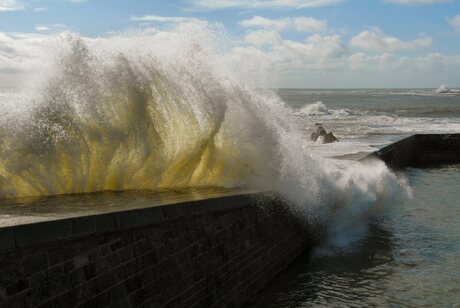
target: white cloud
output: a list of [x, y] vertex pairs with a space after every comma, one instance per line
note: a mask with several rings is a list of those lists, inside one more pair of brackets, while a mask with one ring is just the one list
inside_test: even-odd
[[322, 21], [309, 17], [298, 17], [300, 18], [295, 18], [294, 21], [295, 27], [298, 32], [323, 32], [325, 31], [327, 26], [326, 22]]
[[[262, 63], [248, 65], [249, 68], [260, 67], [268, 68], [273, 71], [283, 71], [309, 69], [330, 69], [347, 54], [347, 49], [338, 35], [324, 36], [317, 34], [311, 35], [304, 41], [283, 40], [276, 31], [269, 31], [263, 30], [247, 34], [245, 40], [257, 47], [270, 47], [265, 51], [260, 50], [252, 46], [246, 47], [238, 47], [233, 50], [226, 56], [233, 61], [241, 61], [245, 63], [252, 61], [258, 62], [263, 61]], [[237, 67], [244, 70], [247, 66], [238, 65], [235, 63], [230, 67]], [[242, 57], [251, 57], [246, 60]]]
[[308, 37], [307, 42], [311, 48], [315, 50], [315, 56], [319, 57], [332, 58], [337, 58], [347, 53], [347, 49], [343, 43], [340, 36], [336, 35], [323, 36], [316, 34]]
[[371, 72], [375, 72], [390, 69], [398, 59], [396, 56], [386, 53], [375, 55], [368, 55], [362, 52], [360, 52], [351, 55], [347, 60], [347, 64], [352, 71], [358, 71], [365, 72], [363, 71]]
[[249, 32], [245, 37], [245, 41], [253, 45], [257, 46], [261, 46], [274, 45], [280, 43], [282, 40], [278, 32], [274, 31], [270, 31], [263, 30], [259, 31]]
[[49, 10], [49, 8], [41, 7], [36, 7], [38, 8], [34, 8], [35, 13], [36, 12], [40, 12], [47, 11]]
[[[315, 34], [302, 41], [283, 39], [276, 30], [262, 29], [254, 32], [249, 32], [245, 37], [245, 42], [252, 45], [247, 47], [239, 46], [235, 47], [223, 57], [230, 68], [234, 68], [236, 74], [251, 85], [273, 87], [415, 87], [429, 87], [450, 79], [452, 83], [460, 77], [460, 54], [449, 56], [438, 53], [431, 53], [421, 56], [400, 56], [391, 52], [395, 51], [427, 47], [432, 43], [428, 37], [417, 40], [404, 41], [386, 36], [377, 30], [370, 32], [379, 34], [372, 37], [372, 41], [355, 39], [355, 43], [366, 43], [363, 48], [373, 50], [372, 55], [367, 51], [352, 53], [343, 42], [340, 35], [325, 35]], [[366, 36], [356, 36], [362, 39]]]
[[[439, 53], [431, 53], [421, 56], [399, 56], [386, 50], [376, 53], [370, 53], [366, 51], [352, 52], [339, 34], [331, 35], [313, 34], [302, 40], [284, 39], [275, 29], [256, 28], [242, 37], [226, 37], [219, 35], [218, 29], [205, 21], [188, 23], [179, 23], [171, 30], [140, 31], [139, 39], [133, 40], [132, 33], [111, 35], [106, 37], [82, 38], [91, 45], [102, 46], [100, 52], [113, 52], [112, 47], [133, 49], [147, 53], [154, 52], [162, 64], [162, 54], [178, 53], [183, 57], [189, 57], [196, 54], [196, 50], [203, 50], [222, 65], [222, 71], [233, 70], [239, 79], [253, 86], [284, 87], [377, 87], [404, 86], [408, 87], [429, 86], [445, 83], [453, 84], [460, 79], [460, 54], [447, 56]], [[0, 80], [8, 81], [23, 76], [29, 76], [39, 70], [54, 57], [55, 46], [63, 46], [62, 42], [54, 38], [61, 36], [26, 33], [0, 33]], [[157, 46], [160, 41], [161, 49], [146, 47]], [[221, 39], [227, 44], [223, 51]], [[186, 42], [187, 38], [193, 38], [193, 42]], [[190, 43], [194, 49], [187, 47]], [[46, 27], [51, 25], [36, 25]], [[208, 33], [202, 29], [209, 29]], [[382, 49], [393, 49], [386, 47]]]
[[453, 30], [460, 32], [460, 14], [457, 15], [450, 19], [448, 19], [449, 24], [455, 29]]
[[188, 17], [184, 17], [170, 16], [170, 17], [154, 15], [145, 15], [143, 16], [133, 16], [129, 19], [132, 21], [156, 22], [165, 23], [181, 23], [193, 21], [197, 21], [199, 19]]
[[[229, 66], [235, 68], [235, 73], [249, 83], [253, 82], [257, 86], [278, 87], [433, 87], [447, 80], [454, 84], [460, 77], [460, 54], [448, 56], [437, 53], [433, 53], [418, 57], [402, 57], [387, 53], [372, 55], [362, 52], [351, 54], [347, 53], [344, 47], [334, 43], [334, 39], [321, 37], [311, 38], [307, 43], [287, 41], [267, 52], [255, 47], [237, 47], [224, 57]], [[320, 53], [325, 50], [329, 50], [325, 55]], [[267, 80], [262, 78], [271, 77]]]
[[454, 0], [387, 0], [387, 2], [405, 5], [418, 5], [429, 4], [442, 3], [451, 2]]
[[410, 71], [413, 72], [421, 72], [442, 73], [451, 69], [455, 70], [460, 68], [460, 55], [449, 56], [445, 56], [439, 53], [432, 53], [418, 57], [397, 57], [397, 56], [385, 53], [378, 55], [368, 55], [364, 53], [358, 53], [351, 55], [348, 59], [348, 64], [353, 71], [368, 72], [393, 72], [398, 73]]
[[59, 23], [55, 23], [53, 24], [38, 24], [34, 27], [36, 31], [44, 32], [49, 31], [63, 31], [67, 29], [68, 28], [66, 25]]
[[269, 9], [290, 8], [292, 9], [309, 8], [332, 5], [345, 1], [346, 0], [250, 0], [252, 1], [246, 0], [190, 0], [193, 6], [200, 9], [212, 10], [219, 9], [239, 8], [252, 9]]
[[15, 74], [29, 71], [39, 66], [41, 61], [39, 56], [37, 56], [38, 51], [45, 45], [48, 39], [48, 36], [39, 34], [29, 33], [8, 33], [0, 32], [0, 74]]
[[35, 28], [35, 30], [40, 31], [48, 31], [50, 28], [48, 26], [44, 25], [37, 25], [33, 28]]
[[23, 10], [24, 8], [25, 7], [18, 2], [19, 1], [13, 0], [0, 0], [0, 12], [5, 11], [12, 11]]
[[267, 29], [273, 29], [278, 31], [282, 31], [287, 29], [292, 26], [291, 25], [291, 21], [289, 18], [275, 19], [270, 19], [259, 16], [255, 16], [250, 19], [243, 20], [238, 22], [238, 24], [242, 26], [247, 28], [252, 27], [259, 27]]
[[293, 29], [299, 32], [324, 32], [327, 27], [327, 22], [319, 20], [309, 17], [294, 17], [288, 18], [272, 19], [266, 18], [259, 16], [255, 16], [250, 19], [243, 20], [238, 23], [240, 25], [247, 28], [254, 27], [263, 28], [269, 30], [283, 31]]
[[403, 41], [397, 38], [389, 36], [385, 36], [381, 31], [377, 30], [371, 31], [364, 31], [353, 37], [350, 42], [351, 46], [366, 50], [377, 52], [387, 52], [406, 51], [413, 50], [430, 47], [432, 43], [432, 39], [427, 37], [413, 40], [409, 41]]

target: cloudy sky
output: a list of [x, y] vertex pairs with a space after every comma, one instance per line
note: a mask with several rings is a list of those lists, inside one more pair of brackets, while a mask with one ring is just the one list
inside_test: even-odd
[[105, 37], [118, 33], [149, 29], [167, 31], [182, 23], [205, 23], [225, 34], [229, 42], [220, 52], [226, 61], [239, 69], [242, 79], [256, 80], [261, 71], [273, 77], [258, 86], [315, 88], [372, 87], [436, 87], [443, 83], [453, 87], [460, 87], [460, 0], [213, 0], [135, 0], [0, 0], [0, 83], [31, 70], [36, 51], [50, 37], [64, 31], [74, 32], [88, 38]]

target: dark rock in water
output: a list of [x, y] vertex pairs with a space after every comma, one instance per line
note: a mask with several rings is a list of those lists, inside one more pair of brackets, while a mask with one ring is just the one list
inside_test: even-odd
[[332, 143], [338, 141], [338, 140], [334, 135], [332, 132], [326, 132], [326, 131], [322, 126], [321, 124], [317, 123], [314, 124], [317, 126], [314, 132], [310, 135], [311, 140], [316, 142], [318, 139], [319, 138], [321, 137], [323, 143]]
[[316, 123], [317, 126], [315, 130], [311, 135], [310, 137], [312, 141], [316, 141], [320, 136], [323, 136], [327, 134], [326, 130], [320, 125], [321, 124]]
[[310, 138], [312, 141], [316, 141], [319, 136], [320, 135], [318, 135], [314, 132], [310, 135]]
[[324, 134], [324, 138], [323, 142], [326, 143], [330, 143], [337, 142], [338, 140], [332, 132], [330, 132], [325, 135]]

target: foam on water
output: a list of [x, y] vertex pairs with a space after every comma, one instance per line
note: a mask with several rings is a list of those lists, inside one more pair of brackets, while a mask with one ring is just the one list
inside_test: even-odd
[[[249, 89], [230, 73], [216, 50], [215, 33], [203, 23], [181, 24], [170, 32], [128, 33], [106, 38], [86, 39], [74, 34], [60, 34], [45, 52], [50, 55], [41, 72], [22, 94], [1, 104], [0, 141], [0, 198], [53, 195], [111, 190], [157, 189], [211, 187], [245, 187], [279, 192], [293, 203], [293, 209], [298, 215], [331, 226], [329, 233], [334, 243], [345, 245], [348, 238], [356, 238], [356, 229], [362, 235], [369, 219], [391, 204], [393, 199], [407, 195], [408, 187], [381, 163], [368, 166], [350, 162], [346, 164], [315, 156], [310, 150], [310, 144], [290, 123], [292, 112], [276, 94]], [[318, 104], [316, 109], [328, 116], [324, 105]], [[344, 110], [338, 116], [350, 116]]]
[[328, 109], [324, 103], [320, 101], [316, 102], [318, 103], [307, 105], [300, 110], [300, 114], [301, 114], [309, 116], [332, 116], [337, 117], [348, 116], [358, 114], [346, 109]]

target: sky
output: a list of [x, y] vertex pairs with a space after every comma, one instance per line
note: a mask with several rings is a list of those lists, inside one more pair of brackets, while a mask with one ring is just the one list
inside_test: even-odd
[[[451, 87], [460, 87], [460, 0], [210, 0], [172, 0], [168, 1], [150, 0], [123, 1], [119, 0], [0, 0], [0, 81], [15, 80], [16, 76], [25, 74], [39, 64], [36, 60], [37, 50], [51, 37], [65, 31], [73, 32], [88, 38], [105, 37], [149, 29], [167, 32], [181, 24], [200, 22], [221, 33], [227, 41], [219, 52], [230, 66], [237, 67], [242, 80], [263, 87], [306, 88], [400, 88], [437, 87], [443, 83]], [[271, 76], [268, 80], [260, 78], [260, 74]]]

